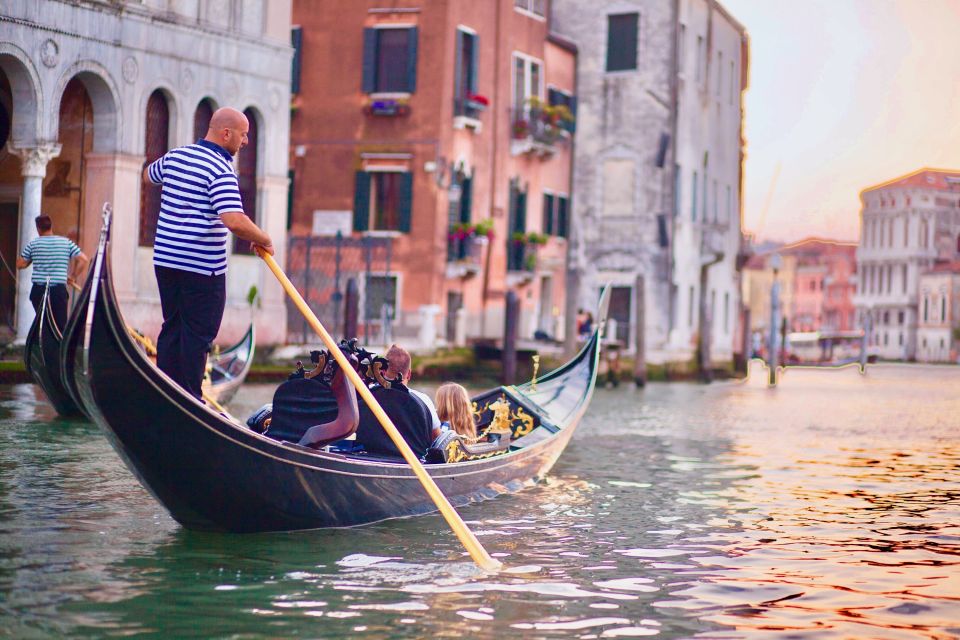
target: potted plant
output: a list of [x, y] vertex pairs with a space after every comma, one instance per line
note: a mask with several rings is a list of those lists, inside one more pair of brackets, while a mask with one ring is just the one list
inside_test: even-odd
[[468, 93], [465, 99], [464, 106], [468, 109], [477, 112], [483, 112], [489, 105], [489, 99], [482, 95], [473, 93]]
[[364, 111], [367, 115], [380, 116], [404, 116], [408, 114], [410, 109], [407, 99], [372, 99], [364, 106]]

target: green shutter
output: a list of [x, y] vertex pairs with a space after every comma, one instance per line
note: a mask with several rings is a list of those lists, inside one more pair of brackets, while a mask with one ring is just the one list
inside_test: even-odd
[[470, 222], [472, 218], [472, 178], [465, 178], [461, 184], [460, 215], [460, 222]]
[[553, 221], [554, 217], [554, 195], [546, 193], [543, 198], [542, 229], [544, 234], [551, 235], [554, 233]]
[[471, 53], [472, 57], [471, 62], [471, 72], [469, 86], [470, 93], [477, 94], [478, 92], [479, 78], [479, 69], [478, 69], [480, 53], [479, 44], [479, 35], [472, 35], [472, 42]]
[[517, 206], [517, 218], [516, 216], [517, 231], [525, 233], [527, 228], [526, 222], [527, 204], [527, 191], [518, 191], [516, 200]]
[[413, 173], [407, 172], [401, 174], [400, 191], [400, 208], [399, 231], [407, 233], [411, 232], [412, 210], [413, 184]]
[[297, 94], [300, 92], [300, 82], [302, 59], [302, 27], [293, 27], [291, 30], [291, 44], [293, 49], [291, 83], [291, 94]]
[[416, 89], [417, 45], [418, 47], [418, 30], [415, 26], [408, 30], [408, 48], [407, 71], [407, 92], [414, 93]]
[[557, 225], [556, 234], [561, 237], [568, 238], [569, 236], [569, 198], [565, 197], [559, 197], [557, 205]]
[[457, 29], [455, 37], [455, 59], [454, 114], [459, 115], [463, 113], [463, 101], [466, 96], [460, 94], [461, 86], [462, 48], [465, 35], [461, 30]]
[[368, 172], [356, 171], [355, 185], [353, 227], [355, 231], [367, 231], [369, 227], [370, 207], [370, 183], [371, 177]]
[[376, 60], [377, 38], [377, 30], [373, 28], [365, 28], [363, 34], [362, 78], [362, 91], [365, 93], [374, 93], [376, 86]]

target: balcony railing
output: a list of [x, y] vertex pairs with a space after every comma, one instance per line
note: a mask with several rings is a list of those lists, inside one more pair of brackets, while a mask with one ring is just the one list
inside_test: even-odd
[[483, 236], [474, 236], [466, 238], [449, 237], [448, 241], [447, 256], [447, 277], [468, 277], [477, 273], [482, 269], [483, 249], [489, 240]]
[[542, 153], [553, 153], [557, 145], [565, 143], [569, 138], [569, 124], [547, 110], [533, 107], [511, 109], [511, 135], [513, 143], [514, 153], [524, 153], [532, 151]]

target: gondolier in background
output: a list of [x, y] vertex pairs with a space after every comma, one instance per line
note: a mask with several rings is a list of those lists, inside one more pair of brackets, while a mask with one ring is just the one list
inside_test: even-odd
[[225, 106], [214, 113], [205, 138], [193, 144], [171, 150], [144, 169], [143, 178], [146, 189], [148, 184], [162, 185], [161, 204], [154, 246], [154, 266], [161, 300], [163, 323], [157, 343], [157, 366], [196, 398], [201, 399], [201, 386], [207, 353], [220, 328], [226, 300], [225, 275], [227, 268], [226, 242], [230, 232], [274, 255], [272, 239], [244, 213], [233, 158], [247, 143], [249, 123], [244, 113]]
[[52, 221], [48, 215], [41, 215], [34, 218], [39, 237], [33, 239], [23, 248], [15, 266], [20, 269], [33, 265], [30, 301], [39, 316], [45, 287], [50, 284], [49, 295], [56, 325], [62, 332], [66, 324], [68, 311], [68, 299], [67, 284], [73, 285], [81, 277], [89, 262], [87, 257], [74, 242], [65, 237], [54, 235]]

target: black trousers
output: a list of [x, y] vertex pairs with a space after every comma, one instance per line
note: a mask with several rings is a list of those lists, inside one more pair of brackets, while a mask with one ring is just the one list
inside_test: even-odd
[[202, 399], [201, 387], [206, 361], [206, 355], [219, 331], [225, 307], [225, 275], [211, 276], [162, 267], [154, 267], [159, 288], [163, 318], [163, 323], [157, 344], [157, 366], [196, 398]]
[[[64, 331], [68, 315], [68, 295], [66, 285], [62, 284], [50, 284], [50, 298], [53, 315], [56, 325], [61, 332]], [[38, 316], [39, 316], [45, 288], [45, 284], [34, 283], [31, 289], [30, 296], [30, 300]]]

